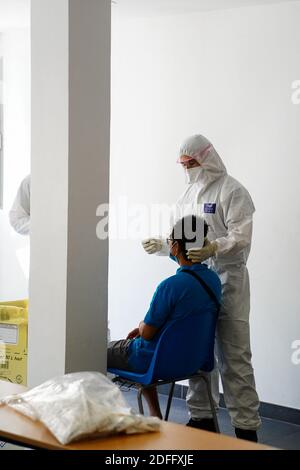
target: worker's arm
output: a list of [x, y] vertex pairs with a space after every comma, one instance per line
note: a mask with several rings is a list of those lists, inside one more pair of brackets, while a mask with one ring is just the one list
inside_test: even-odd
[[9, 220], [11, 225], [18, 234], [23, 235], [29, 235], [30, 231], [30, 215], [26, 214], [24, 210], [20, 207], [17, 211], [11, 210], [9, 214]]
[[10, 211], [9, 215], [10, 225], [14, 228], [16, 232], [22, 235], [29, 235], [30, 229], [30, 176], [29, 176], [23, 180], [20, 186], [16, 197], [13, 205]]
[[141, 337], [145, 340], [149, 341], [153, 339], [153, 338], [159, 330], [160, 329], [149, 325], [148, 325], [142, 321], [139, 326], [139, 333]]
[[250, 246], [251, 246], [253, 221], [253, 215], [255, 211], [255, 207], [249, 194], [244, 188], [239, 188], [230, 194], [223, 203], [223, 209], [225, 226], [227, 227], [227, 236], [215, 239], [217, 246], [217, 256], [229, 255], [233, 255]]

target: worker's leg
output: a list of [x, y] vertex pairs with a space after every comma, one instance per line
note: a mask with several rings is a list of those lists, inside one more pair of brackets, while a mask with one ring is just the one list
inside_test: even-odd
[[[256, 430], [260, 427], [261, 421], [258, 413], [259, 401], [255, 386], [254, 374], [251, 362], [250, 333], [249, 321], [250, 303], [249, 280], [246, 266], [242, 265], [238, 270], [235, 266], [233, 273], [226, 267], [226, 282], [223, 286], [223, 303], [217, 326], [217, 345], [218, 367], [220, 371], [223, 385], [225, 402], [231, 417], [232, 424], [236, 429], [236, 436], [256, 440]], [[212, 418], [209, 407], [207, 394], [203, 384], [197, 380], [191, 382], [187, 398], [187, 402], [193, 424], [197, 424], [198, 420], [204, 421], [204, 426], [199, 423], [199, 427], [211, 426], [212, 422], [206, 421]], [[212, 379], [213, 398], [216, 400], [216, 389], [217, 383], [215, 370]]]
[[236, 428], [244, 430], [256, 430], [260, 427], [261, 423], [258, 411], [260, 404], [255, 385], [254, 373], [251, 361], [250, 336], [250, 332], [249, 323], [222, 319], [218, 324], [220, 372], [223, 386], [225, 403], [231, 417], [232, 425]]
[[[198, 378], [189, 380], [189, 387], [187, 395], [187, 405], [189, 410], [190, 420], [188, 424], [190, 426], [209, 431], [216, 432], [216, 429], [214, 423], [209, 399], [206, 385], [203, 379]], [[211, 374], [211, 380], [212, 394], [216, 411], [219, 409], [219, 374], [216, 361], [216, 366], [214, 370]]]
[[153, 388], [145, 389], [143, 391], [143, 395], [146, 399], [149, 410], [151, 416], [157, 417], [162, 420], [162, 416], [159, 403], [157, 391], [156, 387], [151, 387]]
[[256, 439], [256, 430], [260, 427], [261, 423], [258, 411], [260, 405], [255, 385], [254, 373], [251, 361], [250, 332], [249, 319], [250, 305], [249, 282], [247, 268], [242, 265], [238, 271], [228, 272], [228, 285], [224, 286], [223, 305], [217, 325], [218, 352], [219, 366], [223, 386], [225, 402], [231, 417], [232, 424], [236, 429], [236, 433], [238, 437], [242, 437]]

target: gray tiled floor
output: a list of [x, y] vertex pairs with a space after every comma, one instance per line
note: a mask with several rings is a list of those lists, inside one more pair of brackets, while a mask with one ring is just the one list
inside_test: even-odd
[[[262, 426], [259, 432], [259, 441], [260, 443], [283, 449], [294, 450], [300, 450], [300, 426], [284, 422], [272, 420], [266, 418], [262, 418]], [[185, 401], [174, 397], [171, 409], [169, 420], [177, 423], [186, 424], [189, 419]], [[227, 435], [234, 436], [234, 433], [227, 410], [221, 408], [218, 416], [220, 428], [222, 433]], [[138, 410], [135, 390], [130, 391], [123, 391], [125, 399], [132, 408]], [[162, 411], [165, 409], [167, 401], [167, 397], [164, 395], [160, 395], [160, 400]], [[147, 407], [145, 404], [145, 413]]]

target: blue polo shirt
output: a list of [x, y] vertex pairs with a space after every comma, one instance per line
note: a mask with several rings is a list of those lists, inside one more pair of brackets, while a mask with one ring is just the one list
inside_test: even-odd
[[186, 273], [182, 272], [183, 269], [194, 271], [211, 289], [215, 294], [220, 304], [221, 302], [221, 283], [217, 274], [204, 264], [195, 264], [192, 266], [185, 266], [178, 269], [176, 275], [166, 279], [159, 285], [154, 295], [148, 312], [144, 320], [145, 324], [160, 329], [151, 341], [147, 341], [140, 337], [133, 340], [130, 344], [128, 352], [128, 361], [131, 368], [136, 372], [145, 372], [149, 367], [154, 351], [162, 330], [169, 322], [184, 317], [188, 314], [211, 315], [217, 315], [217, 307], [215, 302], [195, 278]]

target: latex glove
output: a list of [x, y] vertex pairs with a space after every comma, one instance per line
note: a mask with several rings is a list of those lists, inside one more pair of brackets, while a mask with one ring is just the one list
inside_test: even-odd
[[215, 242], [209, 242], [206, 238], [205, 243], [203, 248], [193, 248], [189, 250], [188, 251], [187, 255], [188, 259], [194, 263], [201, 263], [207, 260], [212, 257], [217, 253], [218, 247], [217, 243]]
[[158, 239], [147, 239], [142, 242], [143, 247], [146, 252], [151, 255], [152, 254], [154, 254], [158, 252], [163, 248], [163, 244], [162, 240]]

